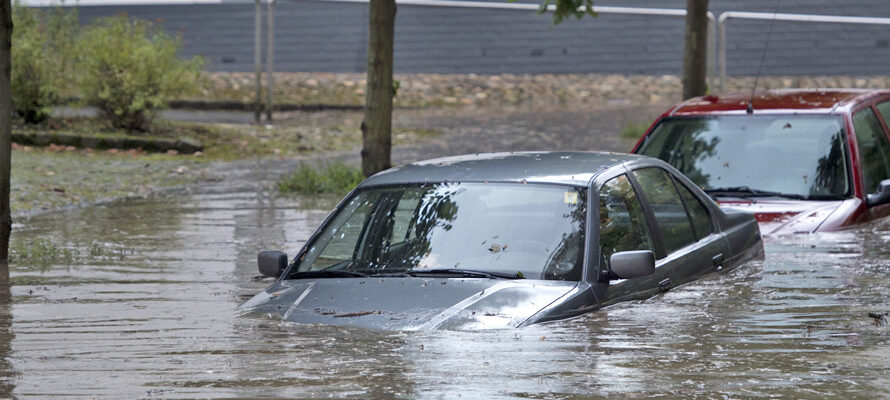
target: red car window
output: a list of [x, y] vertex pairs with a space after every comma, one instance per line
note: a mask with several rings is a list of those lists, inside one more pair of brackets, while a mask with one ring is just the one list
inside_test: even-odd
[[863, 188], [866, 193], [875, 193], [879, 182], [890, 177], [890, 144], [877, 117], [871, 108], [866, 108], [854, 114], [853, 119], [854, 128], [863, 172]]

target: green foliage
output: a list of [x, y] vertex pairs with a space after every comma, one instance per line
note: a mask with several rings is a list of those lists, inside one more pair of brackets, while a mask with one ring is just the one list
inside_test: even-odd
[[278, 188], [281, 193], [295, 193], [304, 195], [327, 194], [344, 195], [361, 183], [364, 178], [361, 169], [343, 164], [338, 162], [327, 165], [323, 169], [317, 170], [305, 164], [301, 164], [295, 172], [285, 177], [278, 182]]
[[567, 17], [573, 16], [580, 19], [585, 15], [589, 15], [593, 17], [597, 16], [593, 9], [594, 5], [594, 0], [543, 0], [538, 13], [545, 13], [551, 4], [555, 4], [555, 9], [553, 13], [553, 24], [559, 24]]
[[202, 63], [200, 59], [185, 60], [176, 56], [181, 46], [179, 39], [170, 37], [149, 22], [138, 20], [131, 20], [124, 16], [100, 19], [84, 31], [78, 41], [78, 48], [81, 54], [79, 88], [88, 104], [95, 106], [113, 127], [133, 131], [147, 131], [157, 110], [165, 106], [172, 97], [189, 93], [195, 89]]
[[116, 261], [123, 260], [128, 256], [136, 253], [133, 249], [92, 241], [84, 249], [79, 249], [77, 244], [58, 245], [52, 239], [42, 238], [33, 239], [12, 241], [10, 251], [11, 255], [10, 260], [15, 263], [24, 266], [36, 266], [44, 268], [54, 264], [61, 265], [71, 265], [77, 262], [83, 262]]
[[13, 8], [13, 43], [11, 51], [12, 66], [11, 75], [12, 100], [15, 111], [27, 123], [38, 123], [48, 119], [52, 106], [59, 103], [61, 96], [58, 94], [66, 91], [70, 82], [68, 78], [74, 56], [73, 43], [78, 27], [76, 11], [59, 7], [42, 10], [21, 6], [17, 3]]
[[45, 266], [50, 264], [63, 262], [66, 264], [71, 264], [76, 254], [74, 250], [58, 246], [52, 241], [47, 239], [39, 238], [27, 242], [21, 241], [14, 242], [11, 249], [11, 261], [17, 263], [29, 265]]
[[625, 128], [620, 131], [619, 136], [625, 139], [640, 139], [649, 127], [649, 124], [646, 122], [628, 122]]

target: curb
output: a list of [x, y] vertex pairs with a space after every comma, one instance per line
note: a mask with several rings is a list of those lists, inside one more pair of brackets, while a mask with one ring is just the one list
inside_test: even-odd
[[12, 137], [13, 142], [20, 145], [39, 146], [59, 145], [66, 146], [72, 146], [80, 148], [107, 149], [139, 149], [150, 152], [166, 152], [170, 150], [175, 150], [181, 154], [191, 154], [203, 150], [202, 144], [195, 140], [185, 138], [181, 139], [122, 137], [84, 136], [70, 133], [35, 133], [13, 132]]
[[[238, 101], [214, 101], [192, 100], [175, 100], [168, 102], [168, 108], [173, 109], [208, 110], [235, 111], [255, 111], [255, 103]], [[350, 111], [363, 110], [365, 106], [357, 105], [308, 104], [275, 104], [272, 111], [314, 111], [337, 110], [346, 110]], [[262, 110], [265, 111], [265, 106]]]

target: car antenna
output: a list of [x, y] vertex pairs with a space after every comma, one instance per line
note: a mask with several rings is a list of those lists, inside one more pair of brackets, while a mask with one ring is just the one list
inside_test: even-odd
[[776, 18], [780, 0], [777, 0], [774, 8], [773, 17], [771, 20], [768, 31], [760, 62], [751, 93], [746, 110], [747, 114], [753, 114], [754, 110], [754, 106], [753, 103], [756, 89], [765, 59], [768, 48], [771, 35]]

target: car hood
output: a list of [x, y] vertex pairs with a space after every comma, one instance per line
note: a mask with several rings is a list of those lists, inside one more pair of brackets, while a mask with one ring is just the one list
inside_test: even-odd
[[843, 200], [831, 201], [779, 200], [763, 200], [759, 199], [755, 201], [739, 200], [727, 200], [721, 199], [717, 202], [721, 207], [750, 213], [754, 214], [763, 235], [778, 235], [796, 233], [811, 233], [817, 231], [824, 222], [843, 204]]
[[427, 278], [399, 277], [395, 278], [348, 278], [287, 280], [278, 282], [238, 307], [245, 314], [276, 315], [287, 321], [300, 323], [342, 325], [378, 329], [411, 330], [515, 328], [577, 287], [577, 282], [467, 278]]

